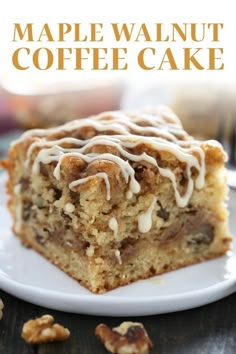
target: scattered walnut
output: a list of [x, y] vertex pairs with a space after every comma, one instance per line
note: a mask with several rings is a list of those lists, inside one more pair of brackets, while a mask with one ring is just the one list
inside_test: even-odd
[[123, 322], [120, 326], [115, 328], [111, 329], [107, 326], [105, 324], [101, 324], [96, 327], [95, 333], [99, 338], [109, 352], [116, 354], [148, 354], [153, 345], [144, 327], [141, 323], [135, 322]]
[[30, 320], [26, 322], [23, 326], [21, 335], [24, 340], [28, 343], [33, 344], [37, 344], [44, 343], [52, 341], [59, 341], [66, 340], [70, 335], [70, 331], [62, 326], [58, 324], [53, 324], [54, 318], [50, 315], [45, 315], [41, 317], [34, 320]]
[[3, 315], [3, 311], [2, 311], [4, 307], [4, 305], [1, 299], [0, 300], [0, 321], [2, 319]]
[[169, 218], [170, 213], [162, 207], [162, 203], [161, 205], [160, 201], [157, 201], [158, 207], [159, 205], [159, 210], [157, 212], [157, 216], [161, 218], [165, 221], [167, 221]]

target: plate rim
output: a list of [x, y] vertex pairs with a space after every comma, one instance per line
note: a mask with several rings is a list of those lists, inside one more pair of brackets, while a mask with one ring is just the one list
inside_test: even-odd
[[[165, 295], [145, 297], [145, 296], [136, 298], [123, 296], [113, 296], [107, 297], [103, 294], [67, 294], [60, 292], [23, 284], [9, 278], [0, 274], [1, 288], [16, 297], [34, 304], [56, 310], [67, 312], [91, 315], [114, 316], [118, 317], [123, 316], [139, 316], [152, 315], [185, 310], [201, 306], [218, 300], [235, 292], [236, 277], [232, 277], [214, 285], [197, 290], [171, 295]], [[110, 310], [110, 306], [113, 306], [113, 310]], [[87, 308], [88, 305], [93, 307]], [[166, 305], [170, 305], [168, 309]]]

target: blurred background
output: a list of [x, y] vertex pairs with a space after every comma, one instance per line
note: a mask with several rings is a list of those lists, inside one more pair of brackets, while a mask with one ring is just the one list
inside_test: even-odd
[[[158, 104], [169, 105], [181, 119], [184, 127], [190, 134], [199, 139], [218, 139], [223, 143], [230, 155], [230, 164], [235, 166], [236, 104], [236, 87], [232, 84], [203, 81], [189, 81], [185, 82], [173, 81], [158, 81], [138, 79], [133, 80], [113, 78], [109, 80], [106, 76], [103, 80], [95, 80], [89, 79], [79, 83], [74, 82], [57, 82], [53, 85], [37, 86], [37, 81], [32, 87], [32, 77], [30, 87], [23, 89], [26, 83], [4, 87], [3, 81], [0, 88], [0, 158], [5, 156], [10, 142], [21, 134], [23, 130], [34, 128], [45, 128], [59, 125], [68, 121], [84, 117], [105, 111], [124, 109], [128, 110], [148, 106], [154, 106]], [[22, 91], [24, 94], [18, 93]]]

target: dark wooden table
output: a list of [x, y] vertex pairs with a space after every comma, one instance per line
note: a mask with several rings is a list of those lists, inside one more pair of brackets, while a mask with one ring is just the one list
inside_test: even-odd
[[[128, 318], [117, 318], [89, 316], [65, 313], [51, 310], [30, 304], [17, 299], [9, 295], [0, 290], [0, 296], [3, 300], [5, 305], [4, 316], [0, 323], [0, 354], [103, 354], [107, 353], [95, 336], [94, 331], [97, 324], [103, 322], [111, 326], [115, 326], [124, 320], [128, 320], [141, 321], [145, 326], [154, 344], [151, 354], [232, 354], [236, 353], [236, 293], [224, 299], [206, 306], [190, 310], [167, 314], [146, 317]], [[60, 323], [70, 329], [72, 335], [66, 342], [51, 343], [38, 346], [32, 346], [25, 344], [20, 335], [23, 323], [30, 318], [43, 315], [47, 313], [52, 314], [58, 323]]]
[[[107, 353], [94, 334], [95, 327], [102, 322], [112, 327], [118, 325], [121, 321], [130, 320], [142, 322], [145, 326], [154, 344], [152, 354], [236, 354], [236, 293], [226, 298], [211, 304], [198, 308], [180, 312], [146, 317], [128, 318], [100, 317], [80, 315], [60, 312], [33, 305], [22, 301], [0, 290], [0, 298], [2, 298], [5, 306], [3, 319], [0, 322], [0, 354], [103, 354]], [[44, 314], [50, 314], [54, 316], [55, 320], [71, 330], [71, 336], [67, 341], [36, 346], [27, 345], [21, 338], [21, 330], [24, 322], [32, 318], [38, 317]], [[231, 221], [236, 215], [236, 191], [234, 191], [231, 200], [231, 208], [232, 212]], [[6, 145], [1, 137], [0, 145], [0, 149], [4, 155]]]

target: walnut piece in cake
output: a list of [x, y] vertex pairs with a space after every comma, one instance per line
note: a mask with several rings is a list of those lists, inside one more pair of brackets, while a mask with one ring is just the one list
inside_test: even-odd
[[68, 339], [70, 335], [70, 331], [66, 328], [61, 325], [54, 323], [54, 318], [50, 315], [43, 315], [42, 317], [27, 321], [23, 326], [21, 336], [27, 343], [32, 344], [38, 344], [55, 341], [62, 341]]
[[141, 323], [135, 322], [122, 322], [119, 326], [112, 329], [105, 325], [106, 324], [101, 324], [96, 327], [95, 333], [104, 345], [109, 352], [116, 354], [148, 354], [153, 345], [144, 327]]
[[131, 112], [106, 112], [93, 117], [76, 120], [59, 127], [46, 130], [33, 130], [25, 132], [19, 140], [13, 143], [9, 150], [8, 159], [1, 164], [10, 173], [6, 188], [9, 195], [8, 206], [13, 218], [13, 230], [26, 246], [30, 246], [94, 293], [101, 293], [132, 282], [220, 256], [226, 253], [229, 248], [231, 240], [228, 229], [228, 214], [225, 202], [227, 198], [226, 170], [224, 164], [226, 156], [220, 144], [215, 141], [196, 141], [184, 131], [178, 118], [167, 108], [159, 107], [155, 110]]

